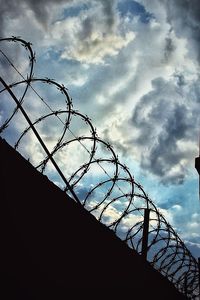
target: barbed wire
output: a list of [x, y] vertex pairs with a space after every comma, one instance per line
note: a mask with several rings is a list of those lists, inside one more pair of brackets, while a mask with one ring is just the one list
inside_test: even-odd
[[[30, 69], [26, 77], [22, 74], [4, 51], [0, 48], [0, 53], [5, 61], [9, 64], [21, 79], [8, 84], [0, 90], [1, 99], [10, 90], [14, 93], [23, 86], [24, 89], [19, 100], [19, 104], [15, 106], [9, 117], [3, 121], [0, 127], [1, 136], [9, 137], [6, 133], [10, 128], [20, 110], [25, 104], [25, 99], [30, 97], [30, 90], [46, 108], [45, 113], [37, 117], [33, 116], [34, 120], [19, 133], [17, 138], [12, 142], [15, 149], [23, 152], [23, 145], [33, 143], [31, 132], [32, 127], [43, 128], [45, 122], [53, 117], [62, 125], [62, 130], [46, 156], [40, 149], [40, 161], [36, 161], [34, 152], [31, 158], [35, 167], [43, 173], [47, 173], [51, 177], [52, 170], [50, 166], [52, 159], [57, 160], [62, 170], [64, 162], [60, 158], [68, 152], [70, 148], [77, 153], [77, 161], [82, 148], [87, 155], [84, 162], [77, 166], [75, 162], [71, 162], [70, 157], [64, 157], [72, 164], [66, 178], [68, 184], [61, 187], [67, 192], [72, 189], [76, 200], [101, 222], [109, 227], [118, 236], [127, 243], [129, 247], [134, 249], [142, 255], [142, 246], [144, 226], [144, 210], [149, 209], [149, 226], [147, 252], [147, 258], [150, 264], [170, 280], [180, 292], [184, 294], [190, 299], [197, 299], [199, 292], [199, 271], [197, 262], [178, 235], [145, 192], [141, 185], [137, 183], [128, 168], [120, 162], [114, 150], [111, 145], [99, 137], [89, 117], [73, 109], [72, 99], [69, 95], [66, 87], [49, 78], [35, 78], [33, 74], [35, 55], [30, 44], [19, 37], [1, 38], [1, 43], [15, 43], [24, 47], [28, 54]], [[57, 89], [64, 99], [65, 108], [53, 109], [48, 101], [44, 99], [33, 85], [40, 84], [49, 85]], [[98, 181], [92, 183], [87, 190], [84, 184], [99, 176]], [[77, 126], [80, 121], [85, 126]], [[39, 135], [44, 135], [44, 128]], [[97, 166], [101, 172], [97, 171]]]

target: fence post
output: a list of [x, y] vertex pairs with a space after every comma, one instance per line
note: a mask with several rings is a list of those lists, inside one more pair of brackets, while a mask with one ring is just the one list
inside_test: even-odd
[[10, 88], [2, 78], [3, 77], [0, 77], [0, 81], [8, 92], [15, 102], [17, 106], [20, 110], [35, 135], [43, 149], [46, 153], [48, 157], [54, 166], [60, 176], [64, 182], [66, 186], [69, 190], [74, 199], [77, 203], [81, 205], [79, 198], [78, 198], [73, 189], [63, 174], [46, 146], [43, 141], [36, 129], [29, 118], [29, 117], [17, 98]]
[[146, 260], [147, 258], [148, 242], [149, 225], [149, 219], [150, 211], [147, 207], [144, 211], [144, 220], [143, 229], [142, 246], [142, 253], [141, 253], [143, 258]]
[[199, 282], [199, 300], [200, 300], [200, 256], [198, 259], [198, 268]]
[[187, 276], [185, 276], [184, 281], [184, 293], [187, 298]]

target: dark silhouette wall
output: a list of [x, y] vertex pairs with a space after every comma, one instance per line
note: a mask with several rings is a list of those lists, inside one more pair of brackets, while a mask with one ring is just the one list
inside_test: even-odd
[[3, 251], [1, 257], [1, 271], [4, 278], [2, 284], [4, 288], [0, 291], [5, 293], [4, 299], [49, 299], [53, 294], [55, 299], [67, 299], [68, 293], [87, 295], [95, 299], [101, 295], [106, 300], [108, 294], [112, 296], [111, 299], [131, 295], [131, 299], [186, 299], [174, 287], [170, 282], [161, 275], [140, 257], [138, 253], [132, 250], [107, 228], [101, 224], [90, 214], [71, 199], [61, 190], [36, 170], [23, 157], [7, 144], [4, 140], [0, 139], [0, 162], [1, 170], [0, 174], [1, 190], [1, 247]]

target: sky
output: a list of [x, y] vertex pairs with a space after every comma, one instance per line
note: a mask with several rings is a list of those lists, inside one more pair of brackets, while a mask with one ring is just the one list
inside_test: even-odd
[[[199, 118], [200, 112], [200, 73], [200, 4], [199, 0], [109, 0], [78, 0], [38, 1], [34, 0], [22, 1], [0, 0], [0, 37], [18, 36], [32, 43], [37, 59], [34, 71], [34, 76], [53, 78], [67, 87], [75, 109], [89, 116], [100, 137], [111, 144], [122, 162], [128, 165], [136, 180], [140, 182], [150, 197], [166, 216], [190, 250], [196, 257], [200, 256], [200, 206], [198, 196], [198, 177], [194, 165], [194, 160], [198, 155]], [[26, 69], [28, 65], [17, 51], [10, 50], [10, 55], [20, 70]], [[28, 104], [34, 115], [40, 115], [42, 109], [33, 101]], [[52, 105], [61, 105], [61, 99], [52, 92]], [[0, 105], [0, 118], [3, 119], [6, 111], [5, 104]], [[38, 85], [38, 91], [50, 95], [49, 90]], [[15, 133], [14, 128], [6, 133], [11, 141]], [[10, 77], [9, 68], [5, 66], [5, 76]], [[68, 168], [72, 168], [77, 160], [75, 156]], [[43, 136], [48, 136], [47, 126], [42, 132]], [[40, 160], [40, 155], [34, 150], [34, 155]], [[23, 126], [21, 120], [17, 126]], [[54, 126], [49, 125], [49, 132]], [[77, 124], [73, 125], [76, 131]]]

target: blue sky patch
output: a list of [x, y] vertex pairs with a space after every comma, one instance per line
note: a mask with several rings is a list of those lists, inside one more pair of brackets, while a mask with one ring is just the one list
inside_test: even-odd
[[80, 12], [84, 10], [88, 9], [88, 5], [84, 4], [81, 5], [72, 7], [64, 9], [63, 15], [63, 19], [65, 19], [69, 17], [74, 17], [78, 15], [79, 15]]
[[146, 11], [145, 7], [138, 3], [139, 2], [126, 0], [124, 1], [119, 2], [118, 7], [119, 10], [122, 16], [126, 15], [126, 14], [130, 13], [134, 16], [139, 16], [142, 23], [149, 23], [149, 21], [153, 18], [154, 18], [153, 14], [152, 14], [147, 11]]

